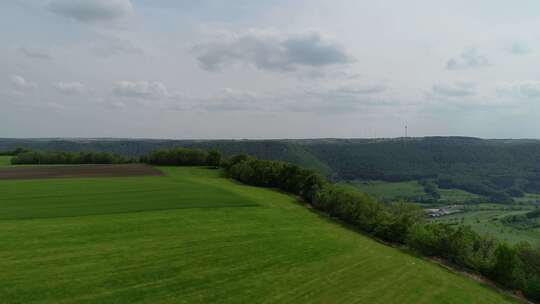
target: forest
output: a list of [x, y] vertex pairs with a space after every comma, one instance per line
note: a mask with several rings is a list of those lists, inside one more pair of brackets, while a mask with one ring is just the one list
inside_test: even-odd
[[368, 180], [399, 181], [418, 180], [427, 183], [433, 183], [443, 189], [456, 188], [484, 196], [489, 201], [500, 203], [510, 203], [527, 193], [540, 193], [540, 140], [491, 140], [462, 137], [426, 137], [421, 138], [371, 139], [321, 139], [299, 140], [158, 140], [136, 139], [0, 139], [0, 151], [11, 151], [18, 148], [43, 151], [100, 152], [107, 152], [130, 157], [138, 157], [160, 149], [168, 149], [180, 146], [193, 149], [215, 150], [226, 156], [245, 153], [263, 159], [287, 161], [318, 172], [333, 181]]

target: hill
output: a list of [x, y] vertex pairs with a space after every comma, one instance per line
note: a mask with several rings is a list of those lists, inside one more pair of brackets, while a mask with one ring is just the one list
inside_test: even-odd
[[181, 146], [188, 148], [217, 149], [226, 155], [242, 153], [252, 154], [258, 158], [289, 161], [310, 169], [314, 169], [336, 180], [372, 180], [395, 181], [428, 180], [433, 182], [443, 189], [456, 188], [484, 196], [493, 202], [506, 203], [527, 193], [540, 193], [540, 140], [491, 140], [462, 137], [427, 137], [421, 138], [376, 139], [320, 139], [298, 140], [181, 140], [77, 139], [0, 139], [0, 151], [14, 149], [18, 147], [41, 150], [82, 151], [98, 151], [111, 152], [129, 156], [139, 156], [153, 150]]
[[222, 177], [221, 171], [201, 168], [162, 168], [165, 176], [0, 181], [0, 230], [4, 232], [0, 242], [0, 293], [3, 303], [246, 303], [351, 303], [510, 303], [514, 301], [469, 278], [452, 273], [437, 265], [384, 245], [312, 212], [287, 195], [266, 189], [241, 185]]
[[372, 141], [362, 140], [338, 140], [330, 142], [313, 142], [306, 145], [306, 149], [335, 171], [341, 179], [349, 180], [356, 179], [370, 179], [390, 181], [400, 181], [424, 179], [433, 179], [441, 188], [457, 188], [489, 197], [502, 203], [512, 197], [522, 196], [524, 192], [539, 192], [540, 154], [540, 141], [506, 140], [487, 140], [471, 138], [442, 138], [414, 138]]

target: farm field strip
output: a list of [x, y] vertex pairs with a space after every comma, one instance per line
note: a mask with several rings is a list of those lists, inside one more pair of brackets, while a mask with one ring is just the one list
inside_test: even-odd
[[[427, 196], [427, 194], [424, 190], [423, 186], [417, 181], [391, 182], [373, 180], [371, 181], [363, 181], [358, 180], [350, 182], [350, 185], [377, 198], [384, 200], [395, 200], [405, 198], [414, 198]], [[481, 196], [459, 189], [447, 189], [437, 188], [440, 195], [440, 201], [450, 204], [460, 204], [468, 200], [479, 198]]]
[[[518, 229], [504, 224], [499, 220], [507, 216], [523, 214], [536, 208], [540, 199], [540, 195], [536, 194], [526, 193], [523, 198], [515, 198], [519, 208], [523, 208], [523, 210], [513, 210], [505, 207], [505, 205], [497, 204], [484, 203], [477, 205], [464, 205], [460, 207], [466, 211], [450, 215], [446, 215], [436, 219], [435, 221], [444, 223], [469, 225], [474, 230], [479, 233], [489, 235], [507, 242], [513, 244], [523, 241], [527, 241], [535, 246], [540, 246], [540, 228]], [[369, 194], [381, 199], [390, 201], [405, 197], [415, 197], [426, 195], [422, 187], [417, 181], [401, 182], [369, 181], [354, 181], [351, 185]], [[458, 189], [439, 189], [440, 197], [440, 203], [461, 205], [468, 200], [481, 198], [481, 196]], [[419, 206], [426, 208], [439, 208], [429, 204], [419, 204]], [[474, 210], [474, 208], [480, 208], [483, 210]], [[413, 199], [410, 203], [414, 203]]]
[[[197, 168], [160, 168], [167, 176], [141, 178], [151, 182], [149, 189], [163, 182], [169, 187], [171, 182], [178, 185], [178, 192], [166, 192], [161, 199], [178, 200], [176, 204], [215, 204], [226, 208], [196, 208], [95, 215], [90, 215], [92, 202], [95, 209], [101, 210], [107, 206], [99, 200], [71, 197], [69, 201], [75, 205], [83, 203], [86, 213], [71, 209], [53, 199], [43, 200], [40, 204], [53, 206], [60, 212], [66, 208], [74, 217], [0, 221], [0, 270], [0, 297], [3, 303], [272, 303], [510, 303], [515, 301], [479, 283], [391, 247], [386, 246], [308, 210], [289, 196], [271, 190], [241, 185], [221, 177], [220, 171]], [[76, 180], [74, 193], [89, 184], [89, 193], [98, 192], [101, 184], [109, 192], [116, 184], [126, 187], [140, 178], [119, 179], [96, 179]], [[143, 197], [140, 202], [150, 205], [160, 201], [154, 192], [150, 195], [139, 194], [128, 198], [119, 193], [111, 194], [110, 204], [121, 199], [121, 206], [128, 206], [139, 197]], [[45, 187], [41, 184], [66, 184], [64, 180], [29, 181], [22, 188], [38, 188], [42, 191], [54, 191], [55, 187]], [[40, 212], [31, 210], [35, 200], [30, 200], [28, 209], [16, 211], [30, 215]], [[255, 208], [238, 208], [231, 202], [259, 205]], [[61, 186], [64, 192], [70, 190], [70, 186]], [[1, 200], [0, 211], [7, 202]]]
[[9, 156], [1, 156], [0, 154], [0, 167], [3, 167], [11, 165], [11, 158], [13, 157]]
[[517, 215], [526, 213], [531, 210], [501, 210], [490, 210], [468, 211], [464, 213], [460, 213], [442, 217], [436, 220], [443, 223], [457, 223], [471, 226], [472, 229], [480, 233], [490, 235], [499, 239], [504, 240], [510, 243], [515, 244], [521, 241], [527, 241], [534, 246], [540, 246], [540, 228], [526, 229], [517, 229], [504, 224], [499, 221], [501, 218], [512, 215]]
[[363, 191], [373, 196], [377, 197], [381, 199], [394, 199], [400, 197], [406, 197], [421, 196], [425, 194], [423, 187], [417, 181], [397, 182], [373, 181], [354, 181], [350, 183], [362, 191]]
[[24, 165], [18, 166], [9, 166], [0, 167], [0, 180], [17, 180], [40, 179], [65, 178], [76, 178], [109, 177], [149, 176], [155, 176], [162, 175], [161, 171], [153, 167], [141, 164], [117, 164], [115, 165], [58, 165], [28, 166]]
[[[71, 193], [69, 194], [58, 194], [30, 196], [25, 196], [21, 195], [10, 197], [4, 197], [0, 198], [1, 201], [11, 201], [20, 199], [29, 200], [43, 199], [58, 198], [71, 198], [80, 197], [82, 193]], [[172, 191], [176, 189], [172, 187], [167, 187], [165, 188], [160, 188], [140, 190], [135, 190], [113, 191], [108, 191], [96, 193], [87, 193], [83, 195], [87, 197], [92, 196], [110, 195], [117, 194], [145, 193], [152, 192], [168, 191]]]
[[[207, 185], [202, 185], [192, 181], [176, 182], [172, 179], [164, 176], [157, 177], [145, 177], [80, 179], [63, 179], [20, 181], [0, 181], [0, 220], [48, 218], [120, 213], [189, 208], [240, 207], [255, 206], [259, 205], [241, 197], [233, 195], [222, 189], [217, 189]], [[204, 200], [200, 198], [204, 193]]]

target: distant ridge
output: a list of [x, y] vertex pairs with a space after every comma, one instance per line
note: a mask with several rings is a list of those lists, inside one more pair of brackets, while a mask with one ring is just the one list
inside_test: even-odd
[[282, 139], [253, 140], [241, 139], [206, 140], [136, 139], [108, 138], [76, 138], [0, 139], [0, 151], [11, 150], [19, 147], [36, 150], [89, 151], [109, 152], [130, 156], [139, 156], [154, 150], [183, 146], [187, 148], [216, 149], [227, 155], [242, 154], [250, 154], [262, 159], [271, 159], [291, 162], [320, 172], [333, 180], [373, 180], [400, 181], [424, 179], [432, 179], [442, 187], [458, 188], [486, 196], [504, 200], [524, 192], [540, 193], [540, 139], [484, 139], [475, 137], [453, 136], [428, 136], [430, 137], [384, 138], [364, 139], [360, 138]]

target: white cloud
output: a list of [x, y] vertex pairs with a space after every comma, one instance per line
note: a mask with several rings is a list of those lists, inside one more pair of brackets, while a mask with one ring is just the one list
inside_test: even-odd
[[466, 82], [457, 82], [452, 84], [437, 84], [432, 87], [432, 91], [435, 95], [444, 97], [455, 98], [463, 97], [472, 96], [476, 94], [475, 87], [474, 83]]
[[92, 42], [95, 43], [89, 49], [95, 54], [102, 57], [108, 57], [116, 55], [129, 54], [129, 55], [136, 54], [143, 54], [144, 52], [142, 49], [129, 40], [128, 40], [113, 36], [104, 36]]
[[233, 64], [243, 64], [250, 65], [262, 70], [279, 71], [289, 71], [294, 70], [298, 67], [320, 67], [332, 65], [350, 63], [352, 59], [345, 49], [335, 42], [326, 39], [318, 33], [314, 32], [292, 35], [270, 32], [252, 31], [244, 34], [232, 35], [212, 42], [196, 45], [193, 50], [197, 56], [197, 60], [202, 68], [209, 71], [216, 71]]
[[18, 92], [19, 91], [26, 91], [35, 89], [37, 87], [35, 83], [26, 80], [26, 79], [19, 75], [12, 75], [10, 78], [12, 84]]
[[39, 49], [23, 47], [20, 47], [19, 50], [24, 56], [34, 59], [50, 60], [52, 57], [47, 51]]
[[226, 88], [215, 94], [208, 96], [194, 98], [192, 106], [193, 108], [211, 112], [232, 111], [245, 111], [261, 109], [268, 106], [267, 101], [268, 96], [261, 96], [254, 92], [247, 91], [228, 88]]
[[132, 13], [134, 8], [130, 0], [54, 0], [49, 3], [49, 9], [56, 14], [66, 17], [74, 19], [81, 22], [87, 22], [110, 21], [123, 17]]
[[531, 50], [528, 46], [524, 44], [519, 42], [515, 42], [510, 46], [508, 48], [508, 52], [515, 55], [523, 55], [527, 54], [531, 52]]
[[118, 97], [123, 97], [145, 99], [159, 99], [169, 97], [171, 96], [168, 91], [167, 87], [163, 83], [159, 82], [143, 81], [120, 81], [115, 84], [113, 90], [113, 94]]
[[383, 85], [346, 85], [348, 86], [343, 86], [336, 89], [333, 89], [329, 91], [341, 96], [346, 95], [353, 96], [372, 95], [381, 93], [387, 91], [387, 86]]
[[463, 52], [458, 56], [450, 59], [447, 63], [447, 70], [459, 70], [480, 68], [489, 66], [490, 64], [489, 60], [475, 49], [471, 48]]
[[226, 88], [218, 92], [199, 96], [190, 96], [183, 98], [181, 103], [176, 102], [169, 108], [173, 110], [186, 111], [192, 110], [212, 112], [237, 112], [242, 111], [264, 113], [280, 113], [299, 112], [323, 114], [337, 114], [350, 113], [391, 106], [400, 105], [397, 101], [387, 94], [387, 87], [383, 85], [370, 85], [356, 84], [357, 85], [300, 88], [277, 91], [267, 91], [257, 92]]
[[500, 96], [508, 96], [531, 99], [532, 98], [536, 98], [540, 97], [540, 81], [536, 80], [529, 80], [525, 81], [518, 81], [512, 82], [502, 83], [498, 85], [497, 90]]
[[62, 111], [66, 109], [65, 105], [60, 104], [55, 102], [48, 102], [44, 104], [44, 107], [53, 110], [58, 111]]
[[116, 109], [121, 109], [126, 107], [126, 104], [123, 102], [119, 101], [115, 101], [109, 104], [110, 109], [111, 108]]
[[309, 88], [299, 95], [297, 94], [295, 98], [290, 99], [294, 101], [286, 106], [286, 108], [296, 112], [312, 112], [322, 114], [341, 114], [359, 112], [372, 111], [378, 108], [392, 106], [398, 106], [401, 104], [389, 93], [386, 85], [347, 84], [335, 87], [323, 87]]
[[[520, 98], [516, 98], [516, 95], [508, 90], [504, 89], [502, 84], [494, 87], [493, 86], [479, 85], [473, 82], [454, 82], [454, 83], [435, 84], [425, 95], [425, 109], [429, 109], [433, 113], [443, 113], [446, 111], [457, 111], [462, 113], [471, 112], [496, 113], [494, 112], [505, 111], [512, 108], [523, 106], [525, 100]], [[496, 91], [492, 91], [495, 87]]]
[[68, 95], [79, 95], [84, 94], [87, 90], [86, 86], [83, 84], [79, 82], [59, 82], [55, 84], [54, 83], [54, 87], [62, 93]]

